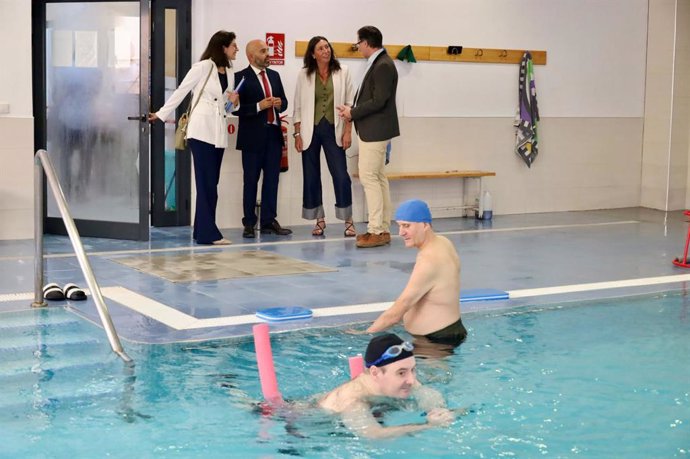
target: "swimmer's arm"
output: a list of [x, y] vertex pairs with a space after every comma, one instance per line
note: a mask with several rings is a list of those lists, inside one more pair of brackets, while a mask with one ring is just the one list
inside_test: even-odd
[[424, 386], [418, 383], [413, 390], [413, 396], [417, 402], [417, 406], [423, 411], [428, 412], [436, 408], [446, 408], [446, 403], [440, 392], [430, 387]]
[[423, 385], [417, 381], [417, 382], [413, 387], [413, 395], [417, 403], [418, 408], [423, 411], [423, 415], [425, 416], [430, 412], [437, 410], [449, 411], [453, 416], [464, 416], [473, 411], [471, 408], [460, 407], [452, 408], [447, 408], [446, 402], [441, 393], [435, 389]]
[[370, 412], [370, 407], [360, 404], [342, 413], [342, 418], [345, 425], [359, 436], [369, 438], [390, 438], [421, 431], [434, 427], [434, 424], [428, 421], [424, 423], [416, 424], [407, 424], [396, 426], [381, 426]]
[[373, 333], [385, 330], [395, 325], [401, 321], [406, 312], [414, 306], [430, 291], [433, 284], [434, 268], [432, 261], [419, 256], [409, 280], [405, 288], [394, 304], [381, 314], [365, 332]]

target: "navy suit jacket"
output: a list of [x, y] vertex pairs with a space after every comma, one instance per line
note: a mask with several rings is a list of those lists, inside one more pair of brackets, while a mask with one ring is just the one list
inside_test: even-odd
[[[235, 88], [244, 77], [245, 81], [239, 91], [240, 103], [239, 109], [233, 113], [239, 117], [236, 150], [259, 151], [265, 149], [268, 135], [280, 135], [281, 143], [283, 142], [283, 136], [280, 129], [267, 129], [268, 110], [257, 111], [257, 104], [265, 98], [262, 81], [250, 65], [241, 71], [235, 73]], [[273, 97], [280, 97], [282, 103], [280, 113], [287, 109], [288, 103], [279, 74], [274, 70], [266, 69], [266, 73], [270, 83]], [[280, 128], [279, 110], [274, 109], [276, 114], [275, 118]]]

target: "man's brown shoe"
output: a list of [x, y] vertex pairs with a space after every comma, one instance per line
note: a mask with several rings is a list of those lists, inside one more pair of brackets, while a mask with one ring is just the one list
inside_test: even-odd
[[366, 232], [368, 233], [357, 234], [356, 237], [356, 241], [358, 242], [369, 237], [370, 233]]
[[369, 236], [360, 240], [356, 242], [356, 246], [360, 248], [366, 248], [382, 246], [387, 244], [383, 235], [384, 234], [375, 234], [367, 233]]
[[385, 244], [390, 244], [391, 242], [391, 236], [390, 232], [383, 232], [382, 234]]

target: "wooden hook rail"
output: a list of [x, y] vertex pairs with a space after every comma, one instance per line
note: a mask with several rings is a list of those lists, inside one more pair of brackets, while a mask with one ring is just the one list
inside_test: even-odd
[[[417, 61], [444, 61], [455, 62], [488, 63], [519, 64], [525, 50], [480, 48], [463, 48], [461, 54], [447, 54], [447, 47], [412, 45], [412, 51]], [[355, 49], [351, 43], [337, 42], [330, 42], [338, 58], [362, 58], [361, 54]], [[546, 65], [548, 52], [531, 50], [533, 65]], [[306, 52], [308, 41], [295, 41], [295, 57], [303, 57]], [[405, 45], [384, 45], [391, 57], [395, 59], [399, 52], [403, 49]]]

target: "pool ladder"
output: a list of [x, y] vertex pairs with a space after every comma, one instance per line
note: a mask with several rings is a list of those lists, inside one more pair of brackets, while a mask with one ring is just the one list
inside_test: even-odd
[[36, 152], [34, 159], [34, 239], [35, 245], [34, 266], [35, 270], [34, 279], [34, 298], [33, 307], [42, 307], [46, 305], [43, 295], [44, 269], [43, 218], [43, 211], [44, 203], [43, 192], [44, 172], [53, 193], [63, 221], [87, 284], [95, 303], [102, 324], [112, 349], [127, 365], [133, 366], [134, 362], [124, 350], [121, 343], [93, 272], [83, 247], [78, 231], [69, 211], [64, 194], [58, 180], [54, 168], [46, 150], [42, 149]]

